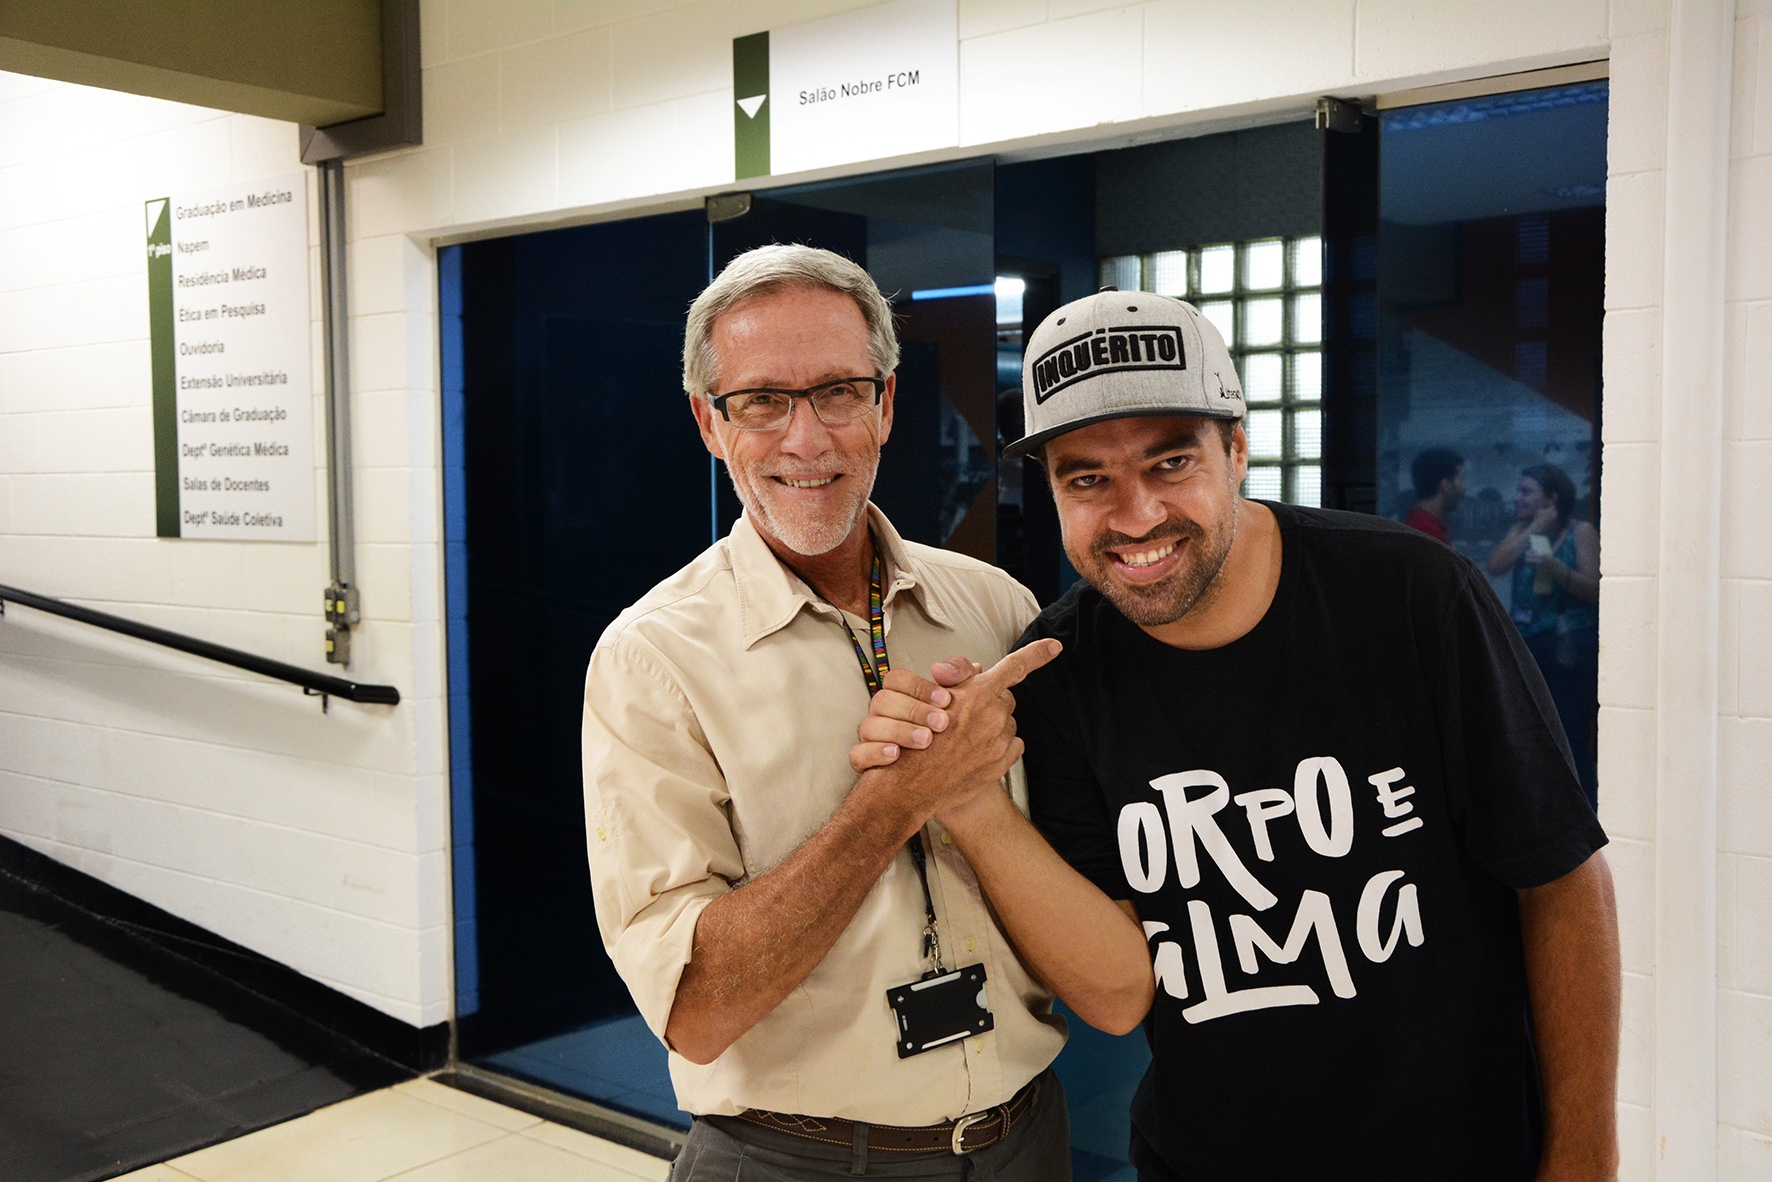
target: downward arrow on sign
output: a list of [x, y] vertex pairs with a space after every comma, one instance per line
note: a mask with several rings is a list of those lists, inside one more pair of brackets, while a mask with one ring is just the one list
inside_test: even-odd
[[738, 99], [737, 103], [748, 117], [754, 118], [767, 97], [766, 93], [750, 97]]

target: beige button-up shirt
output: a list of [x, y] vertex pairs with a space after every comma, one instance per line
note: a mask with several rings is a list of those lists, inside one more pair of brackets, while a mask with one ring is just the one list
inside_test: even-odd
[[[831, 817], [857, 779], [846, 761], [870, 698], [841, 616], [782, 565], [748, 520], [742, 518], [728, 535], [621, 615], [601, 637], [587, 673], [583, 744], [589, 858], [599, 926], [605, 946], [650, 1028], [662, 1038], [700, 914], [711, 901], [779, 864]], [[886, 991], [922, 975], [924, 906], [918, 877], [908, 852], [894, 859], [832, 950], [798, 989], [708, 1066], [669, 1055], [679, 1105], [697, 1114], [733, 1114], [752, 1108], [899, 1125], [932, 1124], [1005, 1102], [1055, 1058], [1065, 1039], [1063, 1022], [1050, 1013], [1050, 996], [1021, 965], [987, 909], [971, 870], [932, 821], [928, 872], [948, 968], [983, 962], [995, 1030], [900, 1060]], [[1007, 652], [1038, 608], [1028, 591], [994, 567], [948, 552], [904, 541], [871, 505], [870, 518], [885, 559], [885, 630], [892, 664], [924, 673], [933, 662], [961, 653], [988, 667]], [[1014, 798], [1026, 810], [1025, 784], [1019, 764], [1010, 776]]]

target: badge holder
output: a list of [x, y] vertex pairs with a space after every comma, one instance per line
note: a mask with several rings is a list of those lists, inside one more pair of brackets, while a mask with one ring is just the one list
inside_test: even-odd
[[922, 884], [926, 907], [925, 952], [934, 967], [919, 980], [887, 989], [887, 998], [896, 1020], [895, 1043], [901, 1060], [994, 1028], [985, 987], [987, 976], [983, 963], [945, 971], [942, 963], [938, 927], [927, 879], [926, 860], [920, 834], [907, 843]]
[[986, 974], [983, 964], [976, 964], [888, 990], [887, 996], [897, 1021], [897, 1051], [900, 1058], [907, 1058], [972, 1035], [984, 1033], [994, 1028], [994, 1018], [989, 1009], [985, 988]]

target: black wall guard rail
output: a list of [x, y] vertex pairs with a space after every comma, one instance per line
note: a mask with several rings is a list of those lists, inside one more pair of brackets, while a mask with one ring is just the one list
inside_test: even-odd
[[304, 687], [308, 693], [333, 696], [360, 703], [394, 705], [400, 702], [400, 693], [394, 686], [363, 684], [281, 662], [74, 604], [0, 585], [0, 612], [7, 601], [67, 618]]

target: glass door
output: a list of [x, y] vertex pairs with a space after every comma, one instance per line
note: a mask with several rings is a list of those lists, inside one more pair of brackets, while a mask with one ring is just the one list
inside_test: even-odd
[[[1377, 489], [1380, 513], [1436, 531], [1485, 571], [1544, 672], [1591, 800], [1596, 794], [1595, 771], [1601, 360], [1608, 84], [1603, 80], [1388, 110], [1381, 117], [1380, 180]], [[1593, 576], [1567, 585], [1537, 558], [1549, 558]]]
[[707, 280], [707, 221], [697, 211], [473, 243], [441, 251], [447, 596], [458, 1058], [467, 1064], [558, 1090], [669, 1128], [687, 1128], [667, 1078], [664, 1050], [645, 1027], [599, 942], [587, 870], [579, 742], [583, 679], [593, 644], [619, 612], [709, 544], [710, 467], [680, 386], [684, 310]]

